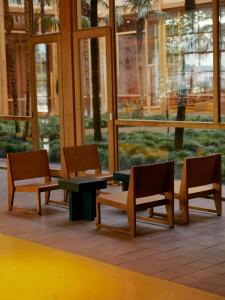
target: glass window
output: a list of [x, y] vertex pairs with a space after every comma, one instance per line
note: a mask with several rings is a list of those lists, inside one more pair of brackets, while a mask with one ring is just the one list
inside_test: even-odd
[[50, 163], [60, 164], [60, 131], [59, 108], [59, 94], [58, 71], [58, 62], [57, 43], [52, 43], [50, 44], [37, 44], [35, 47], [35, 56], [36, 78], [36, 90], [37, 104], [40, 145], [41, 148], [48, 150]]
[[95, 1], [86, 1], [79, 0], [75, 2], [77, 3], [78, 22], [78, 28], [81, 29], [89, 28], [94, 27], [106, 26], [109, 22], [109, 0], [105, 0], [103, 1], [99, 0]]
[[104, 36], [99, 38], [84, 39], [80, 40], [81, 66], [81, 95], [83, 112], [84, 126], [84, 139], [85, 143], [98, 143], [100, 158], [103, 169], [108, 169], [108, 104], [107, 81], [106, 47], [106, 41]]
[[[32, 150], [32, 137], [31, 126], [30, 122], [26, 121], [10, 121], [0, 120], [0, 159], [5, 158], [6, 158], [6, 154], [10, 152], [19, 152]], [[18, 129], [19, 127], [19, 131], [18, 133]]]
[[[225, 182], [225, 147], [224, 145], [225, 131], [221, 129], [206, 130], [202, 129], [185, 129], [180, 132], [173, 128], [169, 128], [139, 127], [119, 127], [119, 165], [120, 169], [129, 169], [131, 166], [165, 161], [170, 160], [174, 160], [175, 164], [175, 178], [179, 178], [181, 175], [181, 170], [184, 158], [191, 157], [202, 156], [217, 153], [222, 153], [222, 170], [223, 182]], [[180, 148], [176, 150], [176, 144], [178, 137], [179, 133], [179, 138], [182, 142]]]
[[203, 6], [185, 7], [170, 8], [168, 2], [165, 10], [160, 10], [151, 2], [127, 2], [123, 5], [119, 3], [117, 9], [123, 21], [117, 24], [117, 62], [118, 94], [118, 118], [148, 119], [152, 120], [213, 121], [213, 66], [212, 27], [212, 3]]
[[221, 106], [221, 121], [224, 122], [225, 122], [225, 1], [220, 0], [220, 86], [221, 92], [220, 96]]
[[28, 24], [25, 23], [24, 1], [16, 3], [13, 1], [7, 2], [8, 4], [0, 7], [2, 10], [0, 14], [0, 61], [1, 65], [0, 86], [0, 114], [4, 115], [23, 116], [28, 116], [31, 114], [30, 101], [30, 66], [29, 61], [30, 51], [28, 41]]
[[35, 34], [40, 35], [38, 34], [54, 33], [59, 31], [59, 1], [61, 0], [33, 0], [33, 34]]

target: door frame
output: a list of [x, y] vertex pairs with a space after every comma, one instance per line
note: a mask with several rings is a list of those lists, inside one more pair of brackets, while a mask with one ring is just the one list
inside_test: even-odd
[[113, 100], [114, 96], [112, 83], [113, 81], [112, 54], [112, 48], [111, 37], [112, 35], [110, 26], [105, 26], [101, 27], [87, 29], [84, 29], [73, 32], [73, 38], [74, 60], [74, 81], [75, 107], [76, 141], [78, 146], [84, 144], [84, 126], [83, 109], [81, 91], [81, 77], [82, 75], [80, 61], [81, 56], [80, 49], [80, 41], [83, 39], [88, 39], [104, 37], [106, 44], [106, 62], [107, 82], [108, 110], [109, 115], [108, 124], [108, 168], [110, 172], [115, 171], [115, 149], [114, 145], [115, 127], [115, 118]]

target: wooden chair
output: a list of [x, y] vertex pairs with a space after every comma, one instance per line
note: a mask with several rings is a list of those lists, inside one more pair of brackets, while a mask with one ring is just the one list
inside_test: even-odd
[[[96, 197], [96, 226], [110, 229], [125, 233], [129, 233], [131, 237], [136, 237], [136, 220], [146, 221], [169, 225], [170, 227], [174, 227], [174, 162], [170, 161], [170, 162], [134, 167], [131, 168], [131, 174], [128, 191], [124, 191]], [[111, 206], [122, 210], [126, 213], [128, 218], [129, 230], [121, 229], [117, 229], [114, 227], [107, 225], [101, 223], [101, 211], [100, 209], [102, 204]], [[136, 211], [160, 206], [165, 205], [167, 213], [166, 218], [147, 217], [136, 214]]]
[[63, 150], [65, 165], [65, 172], [66, 178], [69, 178], [83, 174], [83, 175], [88, 176], [94, 176], [100, 179], [110, 180], [114, 179], [112, 174], [102, 173], [100, 161], [99, 159], [98, 148], [96, 144], [88, 144], [90, 145], [72, 146], [68, 147], [64, 147]]
[[[48, 204], [50, 196], [50, 191], [58, 189], [58, 183], [53, 183], [51, 180], [47, 151], [45, 150], [38, 150], [40, 151], [35, 151], [12, 153], [8, 153], [7, 156], [8, 187], [8, 206], [9, 210], [12, 210], [13, 206], [15, 192], [32, 192], [37, 193], [37, 203], [36, 201], [38, 215], [41, 215], [41, 192], [45, 192], [45, 203]], [[22, 180], [37, 179], [41, 179], [37, 182], [29, 183], [21, 183]]]
[[[180, 220], [183, 223], [189, 223], [189, 209], [199, 210], [201, 211], [217, 213], [219, 217], [222, 213], [222, 207], [221, 184], [221, 154], [216, 154], [202, 157], [190, 158], [185, 159], [182, 170], [181, 180], [176, 182], [175, 183], [175, 198], [179, 200], [181, 213]], [[200, 197], [202, 198], [214, 199], [216, 209], [211, 209], [193, 206], [189, 206], [189, 200]]]

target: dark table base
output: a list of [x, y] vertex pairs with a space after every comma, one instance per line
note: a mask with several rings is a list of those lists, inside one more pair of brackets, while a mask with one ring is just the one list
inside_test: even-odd
[[76, 177], [72, 179], [63, 179], [59, 180], [59, 187], [65, 190], [69, 191], [69, 220], [74, 221], [83, 219], [88, 220], [94, 220], [96, 215], [96, 191], [100, 189], [106, 188], [106, 180], [102, 179], [98, 179], [94, 177], [86, 177], [82, 176], [80, 177]]
[[88, 220], [94, 220], [96, 215], [96, 200], [95, 202], [96, 196], [96, 192], [95, 190], [93, 191], [73, 192], [69, 192], [69, 217], [70, 221], [74, 221], [83, 219]]

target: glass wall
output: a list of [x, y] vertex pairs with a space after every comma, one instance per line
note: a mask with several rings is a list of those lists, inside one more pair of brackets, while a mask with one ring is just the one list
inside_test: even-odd
[[[109, 149], [112, 161], [116, 156], [116, 147], [113, 143], [117, 138], [116, 130], [119, 125], [120, 165], [123, 169], [133, 160], [133, 156], [125, 151], [134, 145], [144, 135], [131, 125], [153, 126], [158, 121], [167, 122], [169, 128], [161, 128], [166, 125], [158, 122], [161, 129], [151, 127], [150, 132], [155, 133], [160, 137], [162, 133], [170, 137], [166, 142], [171, 144], [170, 152], [179, 153], [185, 150], [189, 129], [179, 128], [188, 126], [206, 128], [216, 136], [218, 131], [216, 127], [225, 127], [224, 94], [225, 87], [224, 68], [225, 61], [224, 52], [224, 0], [207, 1], [172, 1], [168, 0], [146, 1], [129, 1], [125, 0], [105, 1], [97, 1], [51, 0], [16, 1], [9, 0], [7, 5], [0, 7], [0, 118], [11, 118], [10, 129], [14, 128], [14, 135], [28, 142], [32, 136], [34, 148], [38, 148], [38, 144], [49, 151], [51, 161], [59, 163], [60, 159], [60, 142], [67, 144], [81, 143], [83, 139], [78, 131], [82, 131], [85, 143], [93, 143], [95, 134], [101, 134], [103, 138], [99, 145], [103, 161], [107, 162]], [[220, 106], [222, 125], [213, 115], [218, 111], [217, 107], [216, 90], [219, 86], [213, 77], [216, 45], [213, 35], [213, 19], [213, 10], [219, 2], [220, 48]], [[159, 148], [166, 143], [165, 136], [157, 142], [159, 149], [154, 152], [147, 144], [142, 148], [151, 152], [156, 159], [172, 158], [171, 154], [166, 156], [166, 148]], [[35, 72], [31, 75], [30, 56], [33, 52], [33, 45], [36, 45], [34, 54]], [[109, 5], [115, 4], [115, 16], [110, 16]], [[114, 28], [110, 22], [115, 17], [116, 33], [114, 50]], [[28, 13], [25, 3], [30, 3], [34, 6]], [[117, 86], [113, 79], [112, 69], [116, 70]], [[147, 136], [146, 142], [151, 144], [153, 137]], [[63, 140], [60, 136], [60, 120], [62, 114], [61, 121]], [[194, 131], [205, 134], [203, 129], [191, 129]], [[60, 28], [59, 15], [62, 19], [63, 28]], [[138, 134], [134, 137], [130, 135], [130, 130]], [[30, 133], [32, 120], [34, 136]], [[146, 126], [143, 130], [146, 135], [149, 131]], [[59, 98], [62, 94], [63, 99], [59, 106]], [[207, 152], [198, 150], [196, 155]], [[126, 138], [124, 149], [122, 137]], [[38, 105], [31, 105], [31, 93], [33, 102]], [[193, 141], [199, 137], [192, 135]], [[76, 80], [77, 72], [81, 78]], [[117, 166], [114, 160], [111, 166]], [[128, 138], [132, 139], [129, 147]], [[134, 163], [140, 159], [135, 157]], [[213, 150], [219, 151], [220, 147]]]
[[164, 9], [163, 1], [159, 1], [154, 5], [151, 1], [141, 3], [129, 1], [117, 1], [117, 12], [119, 12], [123, 22], [117, 25], [117, 58], [118, 80], [118, 110], [119, 118], [145, 119], [156, 120], [199, 121], [213, 121], [213, 52], [212, 39], [213, 35], [212, 28], [212, 6], [211, 1], [203, 5], [185, 5], [169, 9], [169, 1], [166, 9]]
[[[2, 65], [0, 79], [0, 117], [3, 116], [0, 121], [1, 133], [1, 141], [5, 146], [4, 152], [24, 151], [33, 148], [43, 148], [48, 150], [49, 154], [49, 158], [51, 162], [60, 162], [60, 139], [59, 108], [59, 85], [58, 70], [57, 35], [52, 36], [49, 34], [59, 32], [59, 0], [53, 0], [15, 1], [6, 1], [0, 7], [0, 61]], [[35, 46], [33, 51], [33, 39], [38, 38], [32, 36], [32, 32], [35, 35], [39, 35], [38, 39], [39, 43]], [[31, 96], [36, 92], [36, 98], [32, 100], [34, 104], [37, 99], [37, 106], [35, 110], [31, 103]], [[32, 67], [30, 63], [33, 59], [35, 63], [35, 80], [33, 80]], [[44, 35], [48, 32], [48, 38], [56, 43], [46, 43]], [[32, 131], [37, 132], [39, 128], [39, 142], [37, 134], [32, 137]], [[34, 10], [29, 10], [31, 3]], [[29, 23], [32, 15], [32, 24]], [[34, 127], [31, 129], [31, 121]], [[38, 118], [36, 119], [36, 111]]]

